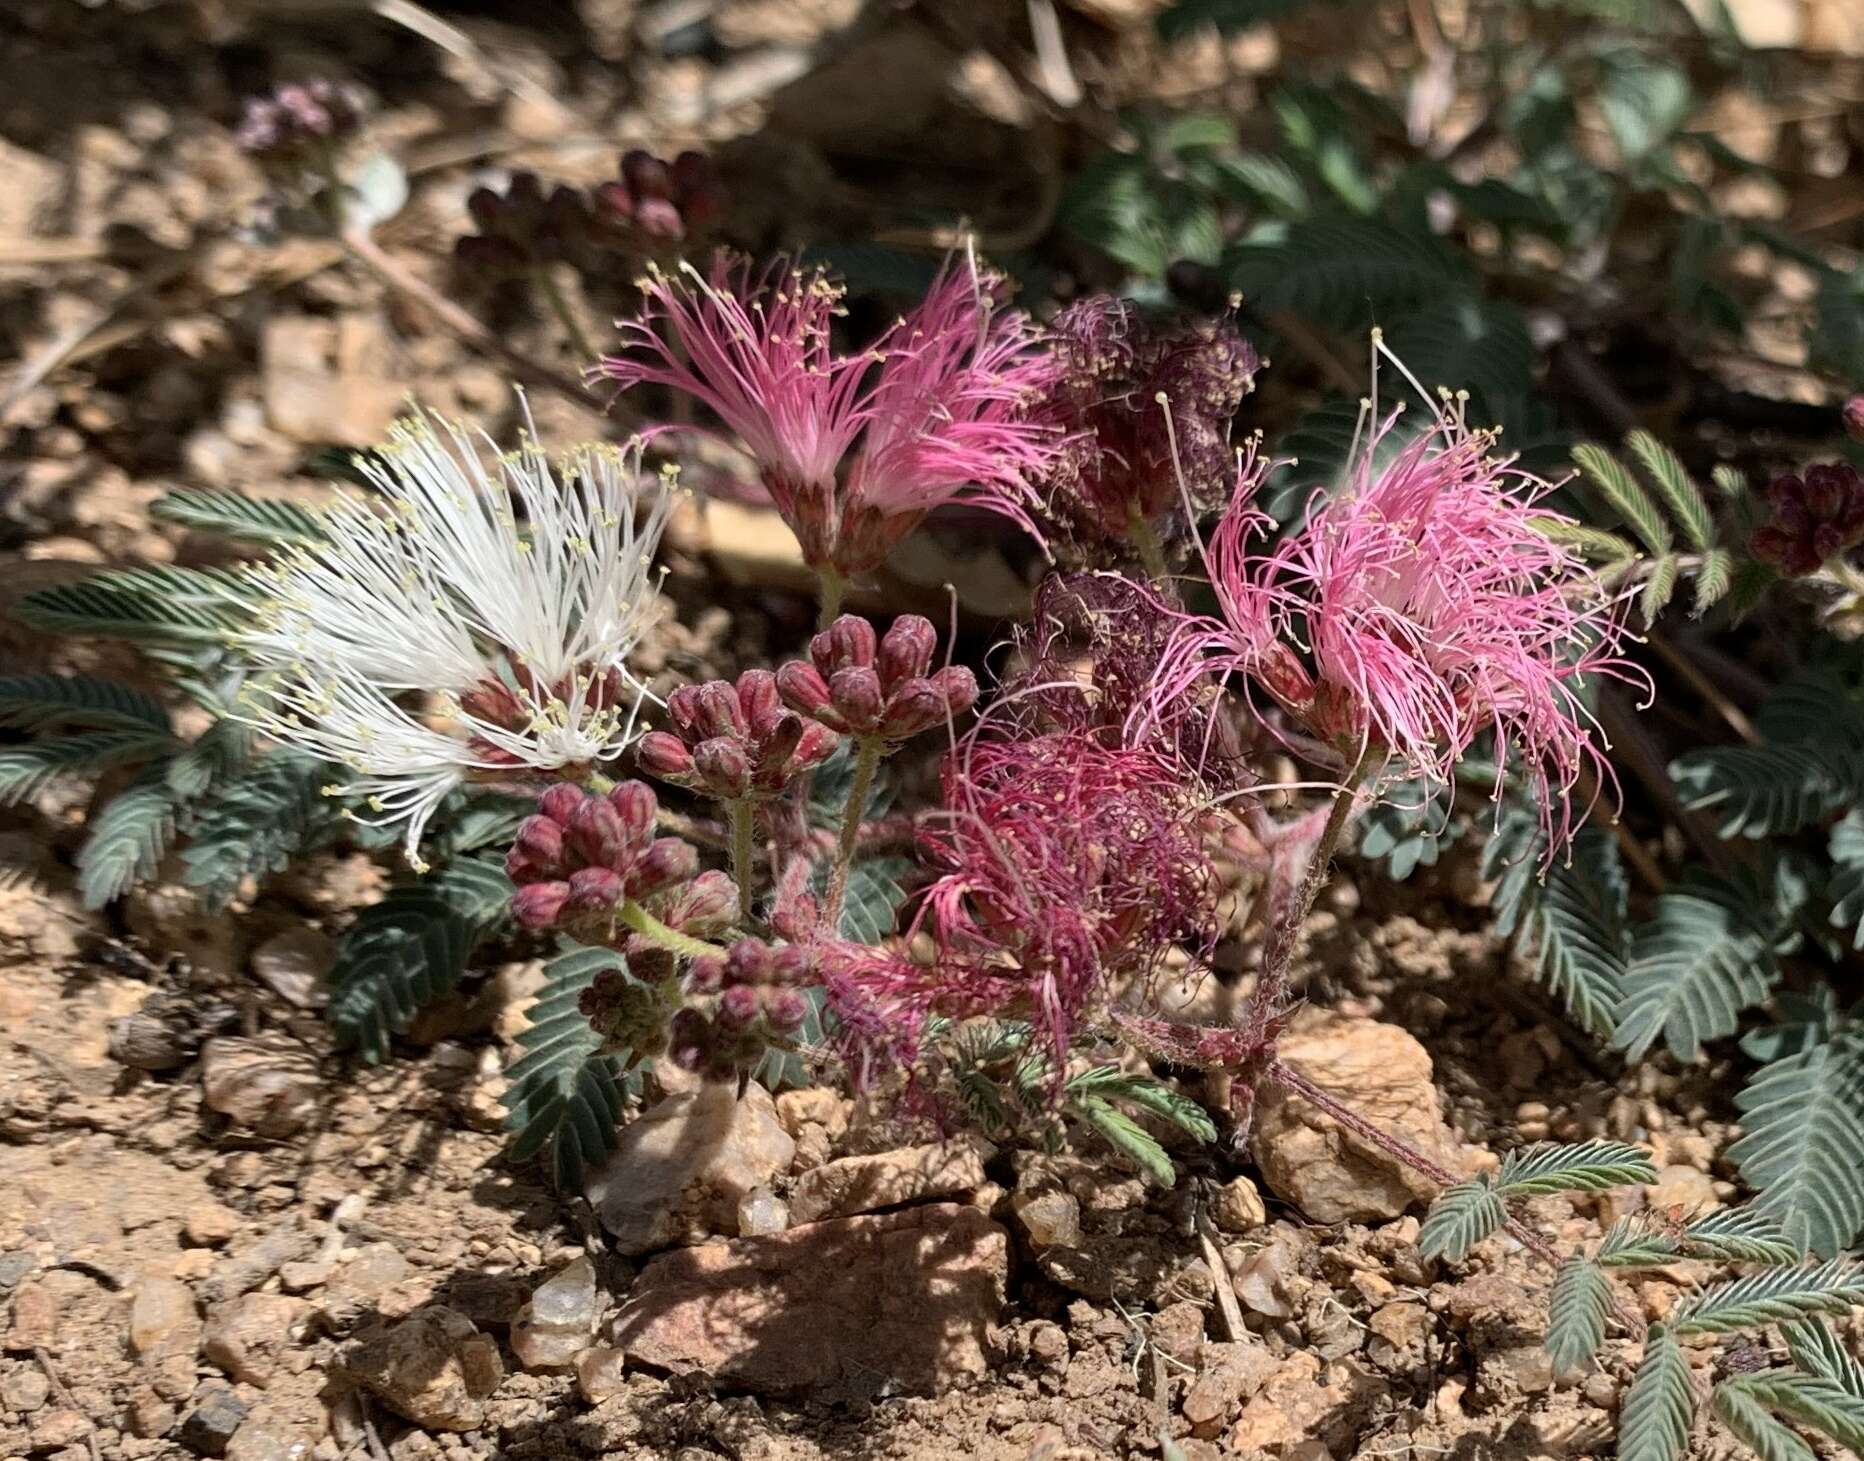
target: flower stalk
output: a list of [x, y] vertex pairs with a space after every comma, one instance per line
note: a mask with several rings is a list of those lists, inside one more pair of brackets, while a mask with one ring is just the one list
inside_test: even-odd
[[852, 861], [858, 847], [860, 831], [876, 773], [887, 743], [877, 735], [859, 738], [849, 793], [844, 807], [836, 858], [831, 870], [822, 912], [822, 927], [831, 933], [839, 929]]
[[741, 921], [751, 923], [753, 908], [754, 802], [746, 796], [729, 803], [729, 819], [733, 876], [739, 888], [739, 910]]
[[674, 954], [686, 958], [722, 957], [727, 951], [718, 945], [681, 933], [650, 913], [633, 899], [626, 899], [617, 907], [616, 918], [624, 926]]

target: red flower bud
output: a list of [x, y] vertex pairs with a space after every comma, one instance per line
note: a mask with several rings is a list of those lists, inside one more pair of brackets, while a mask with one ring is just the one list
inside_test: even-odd
[[766, 735], [769, 727], [782, 712], [782, 706], [774, 672], [763, 669], [754, 669], [743, 672], [738, 678], [735, 688], [746, 725], [752, 735]]
[[756, 780], [761, 790], [779, 791], [795, 773], [791, 765], [792, 756], [804, 735], [806, 722], [794, 712], [781, 709], [757, 746]]
[[525, 819], [518, 827], [513, 843], [513, 851], [522, 855], [531, 866], [541, 869], [554, 869], [560, 866], [564, 849], [564, 830], [562, 824], [545, 815], [535, 815]]
[[687, 1007], [675, 1012], [668, 1025], [669, 1048], [668, 1057], [676, 1067], [695, 1073], [704, 1066], [709, 1056], [714, 1036], [710, 1020], [700, 1011]]
[[929, 672], [937, 642], [936, 632], [929, 620], [917, 615], [905, 615], [895, 620], [880, 642], [877, 663], [883, 689], [890, 693], [904, 681], [926, 676]]
[[718, 993], [724, 986], [726, 965], [724, 957], [708, 955], [693, 960], [687, 968], [686, 983], [690, 992], [702, 995]]
[[540, 810], [542, 814], [563, 825], [567, 826], [576, 809], [587, 799], [588, 794], [581, 786], [568, 782], [560, 782], [548, 789], [540, 798]]
[[537, 882], [519, 889], [511, 901], [511, 911], [516, 921], [525, 929], [540, 930], [552, 927], [570, 896], [570, 885], [566, 882]]
[[636, 199], [667, 199], [671, 193], [672, 177], [668, 164], [644, 149], [630, 149], [621, 157], [620, 168], [623, 179]]
[[656, 240], [677, 241], [685, 235], [684, 223], [678, 206], [664, 199], [644, 198], [636, 204], [635, 223], [640, 232]]
[[667, 701], [668, 713], [681, 737], [686, 740], [695, 730], [701, 710], [701, 686], [689, 685], [677, 688], [669, 694]]
[[641, 770], [662, 780], [683, 786], [690, 785], [694, 775], [694, 765], [691, 753], [677, 736], [665, 731], [654, 731], [643, 736], [638, 744], [636, 753], [637, 763]]
[[819, 766], [833, 755], [841, 742], [840, 733], [816, 720], [805, 723], [801, 738], [791, 757], [788, 774], [792, 777]]
[[592, 866], [580, 869], [569, 876], [570, 905], [580, 911], [604, 911], [612, 909], [622, 899], [625, 890], [622, 876], [611, 867]]
[[604, 798], [590, 797], [578, 806], [570, 819], [567, 838], [569, 849], [587, 865], [612, 867], [618, 872], [626, 869], [631, 853], [627, 827], [613, 805]]
[[736, 942], [729, 951], [725, 973], [727, 985], [760, 984], [768, 977], [771, 966], [771, 950], [761, 939], [745, 938]]
[[773, 951], [766, 983], [781, 985], [801, 985], [813, 982], [815, 971], [815, 957], [808, 945], [791, 943], [782, 946]]
[[954, 665], [943, 668], [931, 677], [931, 682], [943, 698], [947, 714], [954, 719], [962, 715], [974, 705], [978, 697], [979, 689], [974, 673], [965, 666]]
[[632, 220], [635, 205], [633, 197], [625, 183], [620, 181], [608, 181], [595, 188], [593, 195], [597, 215], [610, 223], [627, 223]]
[[739, 890], [734, 880], [723, 871], [709, 870], [700, 874], [676, 894], [662, 916], [664, 921], [677, 930], [703, 936], [729, 925], [736, 915], [739, 901]]
[[945, 698], [930, 680], [921, 678], [907, 681], [894, 692], [887, 702], [879, 732], [889, 740], [904, 741], [944, 721], [946, 712]]
[[851, 666], [835, 671], [830, 680], [830, 692], [836, 712], [852, 733], [859, 735], [871, 734], [877, 727], [883, 704], [879, 675], [871, 666]]
[[694, 764], [709, 794], [721, 800], [736, 800], [748, 794], [751, 782], [751, 766], [743, 745], [735, 739], [720, 737], [701, 742], [693, 752]]
[[724, 1029], [741, 1030], [756, 1022], [763, 1012], [763, 1001], [758, 988], [747, 985], [727, 987], [720, 996], [717, 1011], [717, 1022]]
[[811, 659], [824, 676], [832, 676], [836, 670], [852, 667], [871, 666], [875, 659], [877, 640], [873, 626], [866, 619], [852, 615], [842, 615], [827, 630], [814, 636], [810, 645]]
[[658, 811], [657, 798], [650, 787], [638, 780], [631, 780], [619, 784], [610, 791], [608, 799], [620, 817], [627, 844], [631, 849], [643, 846], [652, 832]]
[[630, 897], [641, 898], [668, 886], [693, 879], [698, 870], [698, 854], [694, 848], [676, 836], [656, 839], [640, 856], [627, 877], [627, 891]]
[[770, 988], [763, 990], [761, 1002], [764, 1019], [774, 1033], [790, 1034], [800, 1029], [806, 1021], [809, 1007], [806, 998], [794, 988]]
[[784, 702], [789, 708], [801, 715], [814, 719], [821, 719], [823, 711], [831, 709], [831, 696], [828, 682], [818, 669], [799, 660], [784, 663], [777, 672], [777, 684]]
[[1841, 416], [1846, 432], [1855, 440], [1864, 441], [1864, 393], [1850, 397], [1841, 408]]
[[693, 727], [696, 734], [705, 739], [744, 735], [748, 729], [748, 723], [739, 702], [736, 690], [730, 683], [722, 680], [709, 682], [697, 687], [697, 712], [693, 719]]

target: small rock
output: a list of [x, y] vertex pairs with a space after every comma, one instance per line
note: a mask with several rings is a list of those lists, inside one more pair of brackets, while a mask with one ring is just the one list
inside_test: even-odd
[[128, 1341], [131, 1352], [142, 1359], [156, 1361], [174, 1355], [182, 1355], [192, 1360], [199, 1348], [203, 1334], [203, 1325], [197, 1310], [192, 1290], [185, 1284], [173, 1278], [147, 1278], [137, 1284], [131, 1303], [128, 1320]]
[[1232, 1272], [1233, 1287], [1241, 1303], [1253, 1312], [1275, 1319], [1288, 1319], [1295, 1313], [1295, 1280], [1298, 1274], [1305, 1243], [1299, 1233], [1285, 1224], [1278, 1224], [1267, 1242], [1243, 1260]]
[[263, 1136], [282, 1139], [302, 1131], [313, 1118], [322, 1089], [314, 1058], [294, 1040], [278, 1035], [220, 1037], [207, 1042], [202, 1051], [201, 1076], [206, 1104], [238, 1125], [248, 1127]]
[[513, 1351], [522, 1366], [531, 1370], [564, 1368], [589, 1345], [599, 1315], [600, 1303], [594, 1266], [587, 1257], [580, 1257], [539, 1286], [512, 1324], [510, 1338]]
[[583, 1351], [576, 1361], [576, 1379], [579, 1392], [588, 1403], [597, 1405], [625, 1389], [625, 1353], [620, 1349], [608, 1346], [594, 1346]]
[[1203, 1345], [1203, 1368], [1185, 1395], [1181, 1411], [1196, 1435], [1207, 1440], [1215, 1436], [1232, 1418], [1240, 1405], [1254, 1395], [1277, 1369], [1278, 1361], [1258, 1342], [1224, 1342]]
[[1031, 1195], [1019, 1193], [1011, 1199], [1011, 1210], [1032, 1246], [1039, 1250], [1050, 1247], [1074, 1247], [1080, 1243], [1082, 1235], [1079, 1203], [1071, 1194], [1060, 1191], [1049, 1191]]
[[282, 930], [256, 947], [251, 953], [249, 963], [254, 976], [294, 1007], [307, 1010], [321, 1007], [328, 1002], [324, 982], [334, 962], [334, 944], [328, 936], [314, 926], [303, 924]]
[[1239, 1175], [1217, 1190], [1210, 1204], [1211, 1218], [1220, 1230], [1231, 1233], [1245, 1232], [1265, 1222], [1267, 1217], [1265, 1205], [1255, 1182], [1246, 1175]]
[[283, 1357], [301, 1338], [304, 1324], [313, 1310], [303, 1299], [268, 1293], [249, 1293], [215, 1306], [209, 1313], [202, 1340], [203, 1356], [235, 1380], [263, 1388], [276, 1372]]
[[799, 1137], [803, 1126], [811, 1124], [820, 1126], [832, 1140], [847, 1132], [854, 1103], [838, 1091], [827, 1087], [809, 1087], [784, 1091], [774, 1098], [777, 1114], [785, 1129], [794, 1137]]
[[1478, 1385], [1488, 1398], [1496, 1401], [1522, 1394], [1540, 1394], [1553, 1387], [1554, 1373], [1551, 1359], [1543, 1343], [1533, 1342], [1484, 1352], [1479, 1359], [1477, 1373]]
[[32, 1254], [21, 1252], [0, 1253], [0, 1294], [10, 1293], [36, 1266], [36, 1261]]
[[964, 1139], [838, 1159], [807, 1172], [798, 1180], [791, 1201], [791, 1221], [799, 1225], [830, 1217], [848, 1216], [933, 1198], [962, 1195], [985, 1181], [983, 1162], [995, 1150]]
[[974, 1207], [936, 1203], [891, 1213], [830, 1220], [762, 1238], [715, 1242], [657, 1256], [644, 1266], [614, 1324], [614, 1339], [631, 1361], [678, 1373], [701, 1371], [716, 1383], [759, 1393], [830, 1392], [871, 1395], [881, 1388], [935, 1394], [987, 1373], [989, 1335], [1001, 1309], [1009, 1264], [1008, 1234]]
[[230, 1299], [259, 1286], [278, 1272], [284, 1263], [307, 1258], [316, 1246], [312, 1237], [293, 1223], [276, 1228], [237, 1248], [216, 1264], [200, 1285], [199, 1297], [209, 1303]]
[[1680, 1206], [1683, 1219], [1708, 1214], [1722, 1205], [1715, 1192], [1711, 1176], [1692, 1165], [1675, 1164], [1663, 1167], [1658, 1174], [1658, 1181], [1647, 1189], [1651, 1208], [1661, 1210]]
[[1368, 1353], [1375, 1362], [1391, 1365], [1406, 1354], [1421, 1347], [1429, 1322], [1429, 1311], [1422, 1303], [1406, 1300], [1388, 1302], [1373, 1312], [1366, 1324], [1370, 1335]]
[[[1268, 1187], [1319, 1223], [1391, 1219], [1434, 1196], [1436, 1185], [1283, 1088], [1270, 1083], [1264, 1089], [1250, 1146]], [[1396, 1026], [1311, 1008], [1296, 1020], [1281, 1042], [1280, 1057], [1327, 1092], [1338, 1096], [1369, 1122], [1405, 1140], [1445, 1168], [1457, 1172], [1464, 1164], [1453, 1136], [1444, 1125], [1429, 1055], [1413, 1036]]]
[[303, 1294], [322, 1287], [328, 1283], [335, 1270], [334, 1263], [314, 1260], [289, 1262], [280, 1266], [278, 1274], [281, 1286], [288, 1294]]
[[309, 1461], [329, 1427], [328, 1411], [321, 1394], [325, 1378], [314, 1369], [303, 1373], [281, 1377], [252, 1407], [225, 1450], [226, 1461]]
[[155, 1439], [165, 1436], [174, 1428], [178, 1415], [176, 1408], [152, 1389], [142, 1387], [132, 1393], [127, 1408], [127, 1422], [132, 1435], [145, 1439]]
[[1313, 1354], [1297, 1350], [1285, 1359], [1252, 1400], [1247, 1403], [1228, 1436], [1228, 1445], [1239, 1454], [1289, 1457], [1293, 1447], [1314, 1441], [1333, 1449], [1346, 1449], [1360, 1432], [1367, 1413], [1387, 1389], [1385, 1383], [1348, 1361], [1327, 1367], [1326, 1378], [1322, 1380], [1322, 1362]]
[[[345, 354], [343, 334], [356, 334], [353, 316], [338, 324], [314, 317], [281, 315], [267, 321], [261, 343], [261, 387], [268, 425], [294, 441], [309, 444], [364, 446], [379, 440], [404, 405], [408, 383], [364, 369], [343, 368]], [[379, 363], [351, 360], [356, 365]]]
[[587, 1180], [584, 1191], [621, 1254], [633, 1256], [735, 1226], [739, 1200], [789, 1169], [796, 1143], [782, 1127], [768, 1092], [753, 1082], [739, 1100], [729, 1085], [711, 1084], [664, 1099], [622, 1130], [615, 1153]]
[[30, 1427], [27, 1445], [31, 1451], [50, 1451], [74, 1445], [90, 1434], [94, 1428], [92, 1421], [82, 1413], [74, 1409], [60, 1408], [41, 1412]]
[[1147, 1334], [1151, 1344], [1169, 1359], [1189, 1369], [1196, 1369], [1205, 1341], [1204, 1309], [1192, 1301], [1184, 1300], [1166, 1306], [1153, 1315], [1147, 1327]]
[[39, 1369], [22, 1367], [11, 1372], [0, 1383], [0, 1408], [19, 1414], [28, 1414], [41, 1408], [51, 1395], [48, 1378]]
[[788, 1205], [765, 1187], [759, 1187], [741, 1199], [738, 1208], [738, 1235], [748, 1237], [764, 1236], [784, 1231], [790, 1226], [790, 1213]]
[[343, 1361], [346, 1372], [404, 1418], [428, 1429], [455, 1431], [476, 1430], [484, 1421], [485, 1401], [504, 1379], [496, 1342], [480, 1333], [467, 1317], [442, 1305], [431, 1305], [354, 1346]]
[[413, 1275], [413, 1267], [392, 1243], [375, 1241], [358, 1248], [335, 1270], [318, 1302], [326, 1317], [337, 1328], [346, 1329], [366, 1312], [380, 1309], [383, 1297]]
[[243, 1221], [236, 1212], [220, 1203], [209, 1200], [192, 1205], [184, 1216], [183, 1233], [190, 1244], [199, 1247], [221, 1247], [240, 1230]]
[[236, 1431], [247, 1415], [247, 1407], [228, 1385], [211, 1381], [196, 1392], [193, 1407], [181, 1422], [180, 1439], [188, 1448], [202, 1456], [221, 1457]]

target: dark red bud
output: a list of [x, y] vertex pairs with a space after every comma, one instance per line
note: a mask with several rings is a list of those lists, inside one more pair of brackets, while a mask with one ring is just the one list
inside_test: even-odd
[[690, 739], [697, 726], [702, 707], [701, 686], [690, 685], [678, 688], [668, 696], [667, 705], [669, 716], [682, 739]]
[[531, 865], [541, 868], [555, 868], [561, 864], [564, 847], [564, 829], [561, 823], [545, 815], [535, 815], [525, 819], [519, 826], [514, 837], [513, 850], [525, 857]]
[[883, 700], [878, 673], [870, 666], [849, 666], [838, 670], [830, 677], [830, 692], [835, 709], [842, 721], [856, 734], [869, 734], [877, 727], [883, 704]]
[[891, 740], [906, 740], [944, 721], [946, 714], [945, 698], [929, 679], [914, 679], [902, 685], [889, 697], [880, 726], [880, 734]]
[[748, 794], [751, 786], [752, 770], [749, 757], [741, 741], [726, 737], [719, 737], [701, 742], [693, 751], [693, 761], [707, 794], [721, 800], [736, 800]]
[[1849, 397], [1841, 409], [1841, 418], [1846, 432], [1855, 440], [1864, 441], [1864, 393]]
[[842, 615], [824, 632], [813, 637], [810, 648], [811, 657], [818, 669], [827, 676], [842, 668], [870, 666], [874, 663], [877, 646], [877, 636], [870, 622], [856, 615]]
[[722, 680], [709, 682], [697, 687], [697, 709], [692, 722], [695, 733], [702, 738], [740, 736], [746, 733], [748, 726], [735, 689], [730, 683]]
[[724, 1029], [741, 1030], [756, 1022], [763, 1012], [763, 1002], [758, 988], [747, 985], [737, 985], [725, 989], [719, 998], [717, 1013], [718, 1024]]
[[763, 982], [768, 976], [771, 965], [771, 950], [760, 938], [744, 938], [735, 943], [728, 954], [725, 974], [726, 984], [753, 984]]
[[670, 174], [675, 193], [683, 198], [688, 192], [711, 185], [713, 180], [713, 169], [709, 158], [705, 154], [689, 149], [681, 152], [672, 160]]
[[736, 683], [736, 690], [746, 725], [751, 734], [761, 736], [767, 733], [770, 726], [782, 711], [782, 706], [775, 675], [771, 670], [754, 669], [742, 672]]
[[666, 163], [644, 149], [632, 149], [622, 155], [619, 167], [624, 180], [636, 199], [665, 199], [670, 195], [672, 179], [671, 171]]
[[560, 782], [547, 790], [540, 799], [540, 810], [542, 814], [563, 825], [567, 826], [576, 809], [587, 799], [588, 794], [581, 786], [568, 782]]
[[677, 206], [664, 199], [644, 198], [636, 205], [635, 224], [642, 234], [657, 240], [677, 241], [683, 237], [685, 232], [684, 222]]
[[619, 872], [625, 870], [631, 850], [626, 828], [619, 814], [609, 801], [592, 797], [584, 800], [571, 816], [567, 838], [569, 848], [588, 865], [610, 867]]
[[698, 852], [676, 836], [657, 839], [637, 859], [627, 879], [627, 890], [630, 896], [640, 898], [666, 887], [689, 880], [696, 875], [699, 865]]
[[608, 800], [620, 817], [627, 845], [632, 849], [645, 845], [654, 827], [658, 809], [657, 798], [650, 787], [638, 780], [630, 780], [616, 785], [609, 793]]
[[625, 183], [618, 181], [611, 181], [599, 185], [592, 193], [597, 214], [615, 223], [625, 223], [632, 220], [635, 205], [634, 200]]
[[943, 668], [931, 677], [931, 682], [943, 699], [947, 714], [954, 719], [962, 715], [974, 705], [978, 697], [979, 689], [974, 673], [965, 666], [954, 665]]
[[497, 680], [486, 679], [460, 697], [461, 710], [468, 715], [490, 724], [510, 728], [520, 724], [527, 718], [522, 706], [509, 688]]
[[792, 775], [791, 759], [804, 734], [806, 722], [794, 712], [782, 710], [758, 744], [755, 775], [760, 788], [767, 791], [780, 790]]
[[1822, 466], [1809, 468], [1805, 474], [1805, 502], [1807, 510], [1815, 521], [1829, 520], [1836, 516], [1845, 502], [1845, 484], [1841, 475]]
[[790, 1034], [800, 1029], [806, 1021], [809, 1007], [806, 999], [798, 990], [787, 988], [771, 988], [763, 991], [761, 1002], [764, 1019], [774, 1033]]
[[816, 668], [799, 660], [785, 663], [777, 670], [777, 683], [784, 703], [800, 715], [816, 718], [831, 707], [831, 696], [826, 677]]
[[694, 774], [694, 765], [691, 753], [678, 737], [668, 732], [656, 731], [644, 735], [636, 748], [637, 763], [641, 770], [660, 779], [679, 785], [688, 785]]
[[890, 692], [903, 681], [928, 675], [937, 643], [936, 631], [929, 620], [917, 615], [905, 615], [895, 620], [880, 642], [877, 659], [883, 689]]
[[801, 985], [813, 982], [815, 967], [814, 956], [807, 945], [791, 943], [782, 946], [773, 951], [766, 983], [783, 985]]
[[572, 893], [568, 882], [537, 882], [519, 889], [511, 901], [511, 911], [516, 921], [525, 929], [538, 930], [552, 927]]
[[804, 725], [802, 736], [791, 758], [788, 774], [792, 777], [819, 766], [835, 753], [842, 739], [837, 731], [818, 721], [810, 721]]
[[570, 905], [581, 911], [602, 911], [611, 909], [620, 902], [625, 892], [624, 881], [619, 873], [608, 867], [586, 867], [573, 872], [569, 879]]
[[700, 1011], [687, 1007], [675, 1012], [668, 1025], [669, 1059], [680, 1069], [696, 1072], [704, 1066], [709, 1057], [714, 1037], [710, 1020]]
[[664, 916], [669, 925], [679, 930], [703, 934], [728, 925], [736, 916], [739, 900], [739, 890], [734, 880], [723, 871], [709, 870], [702, 873], [679, 892]]
[[694, 959], [688, 966], [686, 980], [689, 991], [700, 995], [715, 994], [724, 987], [726, 966], [725, 958], [714, 955], [708, 955]]

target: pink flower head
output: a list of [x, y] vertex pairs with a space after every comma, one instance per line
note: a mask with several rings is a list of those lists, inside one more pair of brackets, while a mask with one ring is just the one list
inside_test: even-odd
[[991, 740], [973, 734], [948, 757], [944, 772], [946, 813], [941, 826], [927, 837], [928, 851], [945, 871], [926, 892], [918, 923], [932, 932], [938, 956], [926, 973], [928, 1009], [954, 1015], [991, 1013], [1028, 1019], [1061, 1057], [1080, 1018], [1113, 995], [1120, 979], [1148, 976], [1173, 944], [1208, 947], [1215, 877], [1201, 846], [1201, 826], [1173, 764], [1142, 750], [1110, 748], [1088, 734], [1062, 732], [1021, 740]]
[[1169, 694], [1191, 669], [1244, 671], [1314, 735], [1339, 749], [1350, 765], [1367, 757], [1388, 776], [1450, 781], [1457, 762], [1483, 730], [1493, 731], [1497, 761], [1522, 765], [1537, 791], [1551, 846], [1565, 841], [1575, 823], [1566, 798], [1587, 767], [1612, 779], [1579, 692], [1588, 673], [1643, 679], [1617, 652], [1624, 636], [1617, 604], [1582, 561], [1535, 525], [1548, 484], [1489, 454], [1494, 438], [1447, 414], [1376, 469], [1379, 444], [1395, 425], [1396, 412], [1375, 425], [1338, 493], [1316, 496], [1305, 526], [1268, 555], [1247, 550], [1266, 522], [1252, 504], [1261, 471], [1246, 472], [1207, 555], [1221, 615], [1186, 623], [1163, 688]]
[[830, 337], [844, 292], [823, 273], [780, 261], [760, 275], [720, 254], [707, 279], [687, 266], [679, 277], [654, 272], [642, 285], [646, 303], [640, 318], [622, 325], [624, 353], [601, 360], [596, 372], [628, 386], [647, 381], [682, 392], [707, 405], [756, 458], [763, 483], [814, 566], [850, 576], [872, 571], [926, 512], [946, 503], [970, 502], [1006, 515], [1032, 531], [1030, 481], [1058, 447], [1060, 433], [1029, 418], [1026, 407], [1054, 371], [1026, 315], [997, 309], [1000, 280], [971, 266], [942, 272], [921, 304], [865, 350], [838, 354]]

